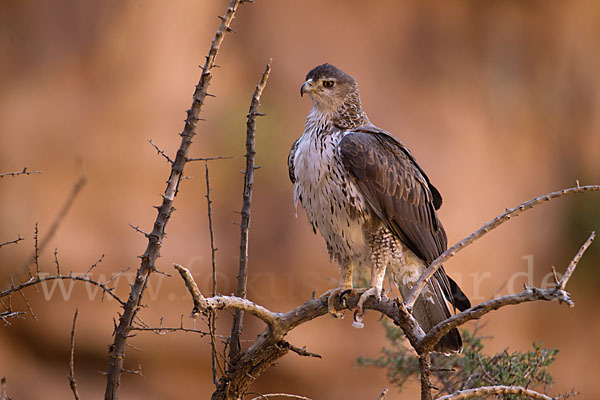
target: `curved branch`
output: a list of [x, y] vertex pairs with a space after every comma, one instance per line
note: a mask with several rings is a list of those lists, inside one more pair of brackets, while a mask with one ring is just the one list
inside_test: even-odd
[[506, 209], [506, 212], [498, 216], [491, 221], [485, 224], [479, 229], [451, 247], [434, 260], [420, 277], [414, 285], [404, 303], [409, 310], [411, 310], [416, 300], [428, 281], [433, 275], [442, 265], [442, 264], [461, 250], [486, 234], [504, 223], [510, 219], [544, 202], [567, 195], [577, 193], [581, 193], [589, 191], [600, 191], [600, 185], [595, 185], [579, 186], [578, 183], [576, 187], [565, 189], [534, 198], [510, 209]]
[[532, 390], [521, 387], [496, 385], [497, 386], [489, 386], [459, 391], [452, 394], [443, 396], [436, 399], [437, 400], [460, 400], [480, 396], [503, 394], [514, 394], [523, 395], [533, 399], [542, 400], [555, 400], [555, 398], [546, 395]]
[[17, 285], [13, 285], [9, 288], [0, 292], [0, 299], [22, 290], [28, 287], [43, 283], [43, 282], [55, 280], [65, 280], [80, 281], [88, 283], [98, 287], [105, 293], [109, 295], [122, 305], [127, 304], [113, 293], [114, 288], [109, 288], [106, 284], [93, 280], [85, 275], [73, 275], [72, 273], [66, 274], [47, 275], [44, 273], [39, 273], [36, 277], [32, 277], [27, 281]]
[[534, 287], [528, 287], [522, 292], [517, 294], [507, 295], [481, 303], [451, 317], [439, 323], [430, 330], [420, 343], [421, 348], [425, 351], [431, 351], [438, 341], [453, 328], [460, 326], [472, 319], [476, 319], [492, 311], [508, 305], [514, 305], [532, 301], [540, 300], [551, 301], [556, 300], [567, 303], [571, 307], [575, 305], [569, 295], [564, 288], [582, 256], [595, 238], [595, 232], [593, 232], [579, 250], [570, 263], [561, 281], [556, 284], [556, 286], [545, 290]]

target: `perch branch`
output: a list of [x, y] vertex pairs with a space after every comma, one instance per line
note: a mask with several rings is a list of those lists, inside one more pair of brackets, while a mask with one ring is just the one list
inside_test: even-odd
[[77, 384], [74, 375], [74, 342], [76, 323], [77, 318], [78, 314], [78, 309], [76, 309], [74, 315], [71, 333], [70, 346], [70, 352], [69, 373], [68, 378], [70, 387], [73, 394], [75, 400], [80, 400], [79, 393], [78, 394]]
[[523, 212], [532, 208], [544, 202], [567, 195], [577, 193], [581, 193], [589, 191], [600, 191], [600, 185], [595, 185], [581, 186], [577, 185], [576, 187], [565, 189], [534, 198], [510, 209], [506, 209], [506, 212], [498, 216], [491, 221], [483, 225], [482, 227], [448, 249], [432, 262], [419, 278], [411, 290], [404, 303], [410, 311], [427, 282], [440, 267], [443, 263], [456, 254], [461, 250], [486, 234], [504, 223], [513, 217], [517, 216]]
[[[255, 144], [256, 116], [259, 115], [258, 110], [262, 93], [266, 85], [271, 69], [269, 61], [253, 94], [247, 117], [246, 130], [246, 167], [244, 177], [243, 195], [241, 215], [240, 232], [241, 232], [240, 247], [239, 269], [237, 279], [237, 285], [236, 296], [243, 298], [246, 297], [248, 267], [248, 245], [250, 221], [250, 213], [254, 181], [255, 161]], [[240, 352], [240, 338], [243, 327], [243, 310], [236, 310], [232, 324], [229, 359], [232, 360], [236, 359]]]
[[523, 395], [533, 399], [542, 400], [557, 400], [554, 398], [523, 387], [511, 386], [496, 385], [494, 386], [487, 386], [459, 391], [452, 394], [439, 397], [435, 400], [459, 400], [482, 396], [505, 394], [512, 394]]
[[125, 349], [134, 318], [139, 308], [141, 299], [149, 277], [151, 273], [155, 268], [155, 262], [159, 255], [165, 233], [166, 226], [173, 210], [173, 204], [184, 170], [192, 140], [195, 135], [200, 113], [208, 95], [207, 91], [212, 77], [212, 70], [215, 66], [215, 60], [226, 33], [229, 29], [237, 9], [243, 0], [230, 0], [228, 7], [215, 34], [203, 67], [199, 82], [196, 86], [193, 96], [192, 105], [188, 111], [183, 130], [180, 134], [181, 141], [174, 160], [171, 164], [171, 171], [163, 197], [162, 203], [158, 208], [158, 214], [153, 225], [153, 231], [149, 234], [147, 247], [141, 258], [141, 263], [137, 271], [135, 280], [131, 287], [127, 303], [124, 307], [114, 334], [114, 339], [109, 351], [109, 365], [107, 373], [107, 382], [105, 394], [105, 400], [117, 400], [119, 387], [125, 358]]

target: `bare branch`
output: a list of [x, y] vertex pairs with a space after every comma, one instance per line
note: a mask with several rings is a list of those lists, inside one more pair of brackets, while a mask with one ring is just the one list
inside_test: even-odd
[[323, 358], [320, 354], [307, 351], [305, 347], [299, 348], [287, 342], [284, 341], [279, 343], [279, 345], [287, 346], [291, 351], [301, 356], [308, 357], [319, 358]]
[[44, 282], [55, 280], [65, 280], [80, 281], [88, 283], [98, 287], [117, 301], [123, 306], [127, 303], [123, 301], [113, 292], [114, 288], [109, 288], [106, 283], [102, 283], [92, 279], [84, 275], [74, 275], [71, 273], [67, 275], [63, 274], [50, 275], [42, 272], [36, 277], [32, 277], [27, 281], [17, 285], [11, 284], [11, 287], [0, 292], [0, 298], [9, 296], [16, 292], [20, 292], [27, 287], [34, 286]]
[[[206, 194], [207, 203], [208, 225], [209, 229], [211, 253], [212, 279], [212, 290], [211, 295], [215, 296], [217, 292], [216, 269], [216, 253], [217, 249], [215, 245], [212, 212], [212, 206], [210, 182], [210, 176], [209, 172], [208, 161], [205, 161], [205, 168]], [[218, 366], [222, 376], [223, 370], [219, 363], [217, 356], [217, 352], [215, 336], [215, 331], [216, 313], [211, 312], [208, 317], [208, 325], [210, 334], [211, 348], [211, 366], [214, 384], [218, 386], [217, 371]]]
[[210, 194], [211, 193], [210, 182], [209, 170], [208, 165], [206, 161], [205, 166], [206, 195], [207, 203], [208, 222], [210, 239], [211, 254], [212, 276], [212, 290], [211, 295], [215, 296], [217, 291], [216, 272], [216, 257], [215, 257], [217, 249], [215, 245], [213, 224], [212, 215], [212, 202]]
[[130, 331], [152, 332], [158, 335], [164, 335], [168, 333], [178, 332], [193, 333], [199, 334], [202, 336], [209, 335], [209, 332], [205, 332], [197, 329], [181, 327], [164, 327], [132, 327]]
[[68, 378], [71, 390], [72, 390], [75, 400], [79, 400], [80, 399], [74, 374], [74, 342], [76, 323], [77, 318], [78, 314], [78, 309], [76, 309], [74, 315], [72, 328], [71, 332], [70, 349], [70, 354], [69, 373]]
[[541, 300], [550, 301], [556, 300], [560, 302], [566, 302], [571, 308], [574, 304], [568, 293], [563, 289], [586, 249], [588, 248], [595, 236], [594, 231], [592, 233], [570, 263], [567, 269], [570, 273], [566, 273], [562, 280], [554, 287], [545, 290], [534, 287], [528, 287], [522, 293], [507, 295], [481, 303], [451, 317], [439, 323], [430, 330], [420, 343], [418, 348], [422, 351], [431, 351], [437, 342], [447, 333], [453, 328], [460, 326], [470, 320], [479, 318], [484, 315], [492, 311], [508, 305], [514, 305], [526, 302]]
[[171, 164], [173, 164], [173, 160], [160, 148], [150, 139], [149, 142], [157, 151], [157, 153], [161, 155], [163, 157]]
[[494, 386], [488, 386], [472, 389], [462, 390], [449, 395], [446, 395], [438, 398], [435, 400], [458, 400], [482, 396], [505, 394], [514, 394], [523, 395], [533, 399], [542, 400], [557, 400], [554, 398], [523, 387], [511, 386], [496, 385]]
[[40, 174], [43, 172], [39, 171], [31, 171], [27, 170], [27, 167], [24, 167], [22, 171], [14, 172], [0, 173], [0, 179], [5, 177], [8, 176], [13, 176], [11, 177], [22, 175]]
[[250, 400], [258, 400], [271, 398], [276, 397], [284, 398], [288, 398], [300, 400], [311, 400], [310, 398], [302, 396], [290, 394], [280, 393], [275, 393], [271, 394], [263, 394]]
[[212, 70], [215, 65], [215, 60], [226, 33], [242, 0], [230, 0], [229, 5], [215, 34], [203, 67], [200, 79], [194, 91], [192, 105], [187, 112], [187, 116], [183, 130], [180, 134], [181, 142], [171, 166], [170, 175], [164, 193], [162, 203], [158, 208], [158, 214], [153, 225], [153, 229], [148, 238], [148, 243], [145, 251], [141, 258], [141, 263], [137, 271], [135, 282], [132, 284], [127, 303], [124, 308], [114, 335], [114, 340], [110, 348], [105, 400], [118, 400], [118, 393], [125, 357], [125, 350], [130, 331], [149, 277], [155, 269], [155, 262], [159, 255], [165, 234], [165, 230], [173, 209], [173, 205], [188, 157], [189, 149], [195, 135], [200, 113], [204, 105], [212, 76]]
[[[247, 118], [246, 141], [246, 167], [244, 177], [243, 197], [241, 215], [240, 233], [241, 231], [239, 270], [237, 278], [237, 287], [236, 294], [238, 297], [245, 298], [246, 294], [248, 267], [248, 244], [250, 221], [250, 211], [252, 199], [252, 193], [254, 181], [255, 161], [255, 144], [256, 118], [261, 96], [267, 82], [271, 69], [269, 61], [254, 92], [249, 109]], [[240, 344], [240, 338], [243, 327], [243, 311], [237, 310], [234, 315], [231, 334], [229, 359], [234, 360], [239, 354], [241, 349]]]
[[149, 234], [141, 229], [139, 226], [134, 225], [130, 223], [128, 225], [134, 230], [139, 233], [143, 235], [144, 237], [149, 238]]
[[558, 289], [564, 290], [567, 283], [575, 269], [581, 258], [583, 254], [591, 244], [595, 237], [595, 233], [593, 230], [592, 232], [586, 241], [581, 247], [578, 252], [572, 260], [566, 270], [562, 278], [557, 285]]
[[202, 161], [210, 161], [226, 159], [231, 159], [234, 157], [230, 156], [217, 156], [215, 157], [205, 157], [187, 158], [186, 160], [187, 162]]
[[415, 283], [404, 303], [409, 310], [411, 310], [416, 300], [423, 289], [427, 282], [440, 267], [443, 263], [456, 254], [461, 250], [486, 234], [504, 223], [510, 219], [533, 207], [556, 198], [562, 197], [566, 195], [591, 191], [600, 191], [600, 185], [595, 185], [581, 186], [577, 185], [576, 187], [565, 189], [534, 198], [506, 211], [506, 212], [498, 216], [491, 221], [485, 224], [479, 229], [457, 243], [440, 255], [437, 259], [432, 262]]
[[192, 275], [188, 269], [178, 264], [174, 264], [174, 268], [179, 272], [183, 279], [189, 291], [192, 296], [194, 307], [192, 313], [191, 313], [194, 318], [198, 313], [203, 312], [208, 309], [208, 304], [206, 300], [201, 293]]
[[6, 245], [15, 244], [25, 239], [18, 235], [18, 238], [14, 240], [1, 243], [0, 244], [0, 248]]

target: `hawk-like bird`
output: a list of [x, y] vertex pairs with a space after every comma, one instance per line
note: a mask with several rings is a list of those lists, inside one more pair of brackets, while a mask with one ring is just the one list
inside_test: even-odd
[[[402, 295], [407, 296], [413, 284], [428, 265], [447, 249], [447, 236], [435, 212], [442, 204], [441, 196], [406, 147], [389, 133], [373, 125], [362, 108], [357, 84], [351, 76], [331, 64], [322, 64], [311, 70], [301, 88], [301, 95], [309, 92], [314, 105], [307, 117], [304, 133], [292, 146], [288, 160], [290, 178], [294, 186], [295, 205], [300, 201], [316, 234], [318, 230], [325, 239], [330, 257], [341, 266], [340, 286], [330, 295], [330, 313], [337, 316], [333, 304], [333, 299], [353, 287], [352, 276], [354, 267], [371, 266], [371, 286], [360, 298], [357, 310], [362, 313], [362, 305], [370, 295], [380, 297], [386, 269]], [[425, 332], [452, 314], [448, 302], [462, 311], [470, 306], [469, 301], [454, 281], [448, 278], [442, 266], [428, 283], [413, 308], [413, 313]], [[438, 343], [436, 350], [442, 352], [460, 351], [462, 344], [459, 332], [454, 328]]]

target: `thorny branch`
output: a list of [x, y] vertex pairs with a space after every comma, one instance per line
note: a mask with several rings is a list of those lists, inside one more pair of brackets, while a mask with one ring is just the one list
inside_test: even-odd
[[[237, 279], [237, 286], [236, 295], [242, 298], [246, 298], [246, 293], [248, 269], [248, 245], [250, 221], [250, 211], [252, 199], [252, 193], [254, 182], [255, 158], [255, 144], [256, 116], [265, 115], [258, 112], [261, 96], [267, 82], [271, 69], [269, 61], [253, 94], [247, 117], [246, 142], [246, 167], [244, 176], [243, 197], [240, 228], [241, 235], [240, 246], [239, 269]], [[235, 360], [241, 351], [240, 344], [240, 337], [243, 327], [243, 310], [236, 310], [232, 326], [229, 357], [230, 361]]]
[[141, 263], [137, 271], [136, 278], [131, 288], [127, 303], [124, 307], [114, 334], [114, 339], [109, 351], [109, 365], [107, 373], [107, 382], [105, 394], [105, 400], [117, 400], [121, 374], [124, 370], [125, 349], [134, 318], [140, 306], [141, 299], [149, 277], [155, 269], [155, 262], [159, 255], [165, 233], [166, 226], [173, 210], [173, 203], [178, 191], [179, 184], [183, 176], [184, 167], [188, 160], [188, 155], [192, 140], [196, 133], [197, 122], [200, 120], [199, 115], [209, 94], [207, 91], [212, 77], [212, 70], [215, 66], [215, 61], [226, 32], [231, 31], [230, 27], [237, 9], [243, 0], [230, 0], [228, 7], [215, 34], [203, 67], [200, 79], [194, 91], [192, 105], [187, 112], [187, 116], [181, 136], [181, 142], [171, 166], [170, 176], [167, 182], [162, 203], [158, 208], [158, 214], [153, 225], [153, 231], [149, 234], [147, 247], [141, 258]]
[[412, 308], [416, 300], [428, 281], [441, 266], [446, 261], [461, 250], [486, 234], [504, 223], [513, 217], [517, 216], [523, 212], [543, 203], [566, 195], [591, 191], [600, 191], [600, 185], [593, 185], [581, 186], [577, 183], [576, 187], [565, 189], [534, 198], [510, 209], [506, 209], [506, 212], [498, 216], [491, 221], [485, 224], [479, 229], [468, 236], [451, 247], [434, 260], [420, 277], [414, 285], [404, 303], [409, 310]]
[[[205, 161], [205, 168], [206, 194], [207, 204], [208, 224], [209, 230], [211, 253], [212, 279], [212, 290], [211, 295], [215, 296], [217, 292], [216, 269], [216, 253], [217, 249], [215, 245], [212, 212], [212, 206], [210, 180], [208, 161]], [[211, 367], [213, 379], [215, 386], [218, 384], [217, 371], [217, 367], [223, 374], [223, 370], [219, 363], [217, 356], [217, 350], [215, 336], [216, 314], [214, 312], [209, 314], [208, 319], [208, 326], [210, 334], [211, 348]]]

